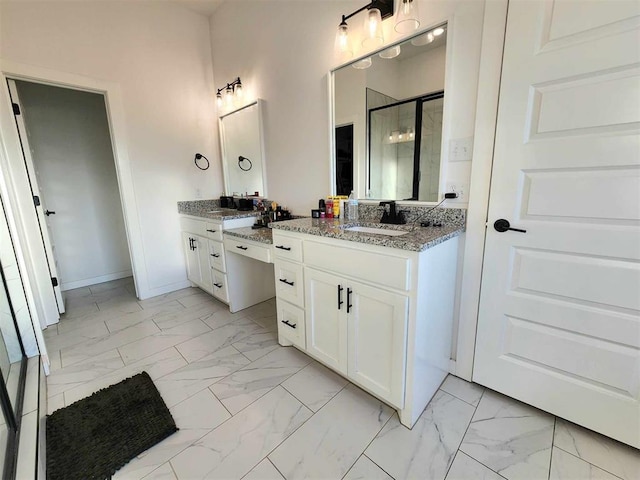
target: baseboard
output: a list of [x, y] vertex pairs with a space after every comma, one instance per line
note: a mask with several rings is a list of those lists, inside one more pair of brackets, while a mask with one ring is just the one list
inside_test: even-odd
[[192, 287], [193, 285], [189, 280], [183, 280], [185, 281], [178, 282], [160, 287], [159, 287], [138, 292], [138, 299], [143, 300], [165, 294], [182, 289]]
[[131, 269], [123, 271], [109, 274], [76, 281], [72, 282], [65, 282], [61, 284], [61, 290], [63, 291], [70, 290], [83, 287], [97, 284], [119, 279], [129, 277], [133, 275], [132, 271]]

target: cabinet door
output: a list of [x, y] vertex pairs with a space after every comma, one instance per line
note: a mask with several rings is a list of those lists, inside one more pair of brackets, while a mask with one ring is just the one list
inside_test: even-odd
[[197, 284], [201, 284], [202, 278], [199, 259], [197, 250], [193, 248], [196, 240], [196, 236], [187, 232], [182, 232], [183, 240], [183, 245], [187, 262], [187, 276], [190, 281]]
[[406, 346], [406, 335], [408, 308], [408, 297], [358, 283], [350, 281], [345, 299], [349, 304], [348, 323], [348, 377], [400, 409], [404, 407], [404, 389]]
[[198, 236], [194, 236], [195, 240], [194, 244], [198, 258], [201, 278], [200, 285], [203, 289], [212, 294], [212, 279], [209, 259], [210, 255], [208, 245], [208, 240], [204, 237]]
[[[308, 268], [305, 272], [306, 337], [306, 350], [324, 363], [342, 373], [347, 374], [347, 328], [346, 305], [346, 286], [344, 280], [336, 276]], [[339, 295], [344, 303], [339, 304]], [[339, 294], [339, 288], [343, 289]]]

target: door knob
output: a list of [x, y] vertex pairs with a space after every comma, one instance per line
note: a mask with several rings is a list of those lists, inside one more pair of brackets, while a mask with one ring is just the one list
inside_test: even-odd
[[499, 219], [495, 221], [494, 225], [494, 229], [499, 232], [501, 233], [505, 232], [509, 230], [522, 233], [526, 233], [526, 230], [522, 229], [515, 228], [511, 228], [510, 223], [508, 220], [504, 219]]
[[45, 212], [44, 212], [46, 216], [53, 215], [56, 213], [55, 211], [45, 210]]

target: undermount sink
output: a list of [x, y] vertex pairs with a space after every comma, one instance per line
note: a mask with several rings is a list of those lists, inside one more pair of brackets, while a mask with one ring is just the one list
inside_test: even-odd
[[387, 229], [383, 228], [379, 228], [359, 226], [354, 226], [343, 229], [346, 231], [365, 233], [371, 234], [391, 236], [400, 236], [409, 233], [408, 231]]

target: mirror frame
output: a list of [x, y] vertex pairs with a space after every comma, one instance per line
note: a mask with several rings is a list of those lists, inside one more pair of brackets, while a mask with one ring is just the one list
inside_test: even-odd
[[264, 101], [260, 99], [256, 100], [218, 116], [218, 127], [221, 155], [221, 164], [223, 172], [225, 195], [233, 195], [233, 191], [229, 187], [229, 174], [226, 159], [227, 156], [224, 137], [224, 132], [223, 119], [228, 116], [253, 106], [257, 105], [260, 154], [260, 160], [262, 167], [262, 177], [263, 189], [259, 192], [261, 197], [268, 197], [267, 188], [266, 165], [265, 147], [264, 138], [263, 107]]
[[[445, 148], [450, 141], [451, 122], [450, 118], [451, 100], [447, 92], [452, 90], [452, 77], [450, 68], [451, 62], [453, 35], [453, 23], [452, 18], [445, 18], [400, 39], [391, 43], [385, 44], [377, 49], [338, 65], [330, 70], [327, 75], [329, 114], [330, 176], [329, 180], [331, 196], [336, 194], [336, 176], [335, 167], [336, 163], [335, 120], [335, 71], [352, 65], [365, 58], [371, 57], [394, 46], [402, 44], [422, 35], [440, 26], [446, 26], [445, 34], [446, 39], [444, 93], [442, 130], [441, 159], [438, 194], [439, 201], [443, 196], [446, 189], [445, 183], [449, 156], [449, 148]], [[385, 199], [372, 199], [366, 198], [366, 180], [369, 176], [368, 143], [366, 137], [363, 141], [364, 161], [360, 160], [354, 162], [354, 189], [356, 196], [361, 202], [376, 204]], [[397, 200], [396, 204], [419, 205], [434, 205], [439, 202], [407, 200]], [[354, 145], [354, 155], [360, 155], [359, 149]], [[368, 123], [365, 130], [368, 132]], [[364, 184], [364, 191], [361, 189]]]

